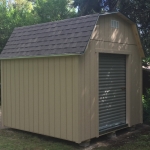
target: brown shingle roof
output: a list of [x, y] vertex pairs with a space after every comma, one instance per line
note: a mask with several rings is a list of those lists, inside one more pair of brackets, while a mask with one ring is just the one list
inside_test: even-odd
[[15, 28], [0, 56], [0, 58], [7, 58], [28, 57], [32, 57], [56, 55], [69, 54], [80, 54], [84, 53], [86, 47], [99, 16], [99, 14], [93, 14], [95, 15], [91, 15], [85, 16], [69, 19], [53, 22], [51, 22], [40, 24], [30, 26]]

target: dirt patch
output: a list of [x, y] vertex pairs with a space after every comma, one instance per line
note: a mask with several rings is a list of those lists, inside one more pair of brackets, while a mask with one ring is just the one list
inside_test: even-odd
[[134, 131], [129, 131], [128, 127], [127, 129], [124, 129], [116, 132], [116, 136], [114, 139], [114, 137], [110, 139], [107, 135], [102, 136], [96, 139], [91, 140], [91, 146], [86, 150], [89, 150], [101, 147], [116, 147], [116, 148], [124, 145], [128, 143], [132, 143], [134, 141], [141, 135], [150, 134], [150, 126], [145, 124], [139, 124], [141, 125], [137, 125]]

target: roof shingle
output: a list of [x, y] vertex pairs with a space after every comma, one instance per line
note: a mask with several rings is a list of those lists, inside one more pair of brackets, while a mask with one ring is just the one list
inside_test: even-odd
[[30, 26], [15, 28], [0, 56], [1, 59], [4, 58], [30, 57], [55, 55], [66, 54], [83, 54], [87, 45], [93, 30], [99, 16], [99, 14], [93, 14], [95, 15], [91, 15], [85, 16], [69, 19], [53, 22], [51, 22], [40, 24]]

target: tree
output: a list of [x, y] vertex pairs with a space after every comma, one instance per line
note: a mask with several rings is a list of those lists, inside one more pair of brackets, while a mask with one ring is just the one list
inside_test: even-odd
[[14, 28], [17, 27], [25, 26], [34, 24], [46, 22], [50, 21], [54, 21], [62, 19], [64, 19], [72, 17], [76, 15], [75, 10], [72, 6], [72, 0], [25, 0], [14, 0], [12, 1], [0, 0], [0, 51], [3, 49], [6, 43]]
[[102, 6], [101, 0], [74, 0], [73, 6], [77, 8], [78, 10], [78, 15], [85, 15], [90, 14], [96, 12], [101, 12], [101, 4]]
[[74, 8], [73, 10], [69, 5], [71, 1], [65, 0], [37, 0], [35, 4], [35, 10], [37, 13], [40, 19], [40, 22], [46, 22], [59, 20], [69, 18], [74, 16], [75, 14]]
[[121, 12], [127, 16], [132, 20], [137, 23], [137, 24], [139, 31], [139, 32], [141, 36], [141, 40], [143, 44], [143, 47], [147, 56], [150, 56], [150, 41], [149, 43], [150, 39], [150, 21], [149, 23], [150, 17], [150, 1], [148, 0], [131, 0], [133, 1], [129, 0], [125, 0], [127, 1], [121, 1], [119, 6], [118, 8], [120, 11]]
[[6, 4], [2, 1], [0, 1], [0, 51], [3, 47], [5, 42], [4, 41], [4, 40], [6, 37], [5, 33], [4, 35], [4, 31], [5, 29], [7, 33], [7, 31], [6, 28], [7, 30], [7, 20], [5, 19], [7, 15], [6, 8]]
[[[36, 16], [29, 7], [28, 3], [19, 4], [14, 2], [15, 3], [6, 3], [1, 1], [0, 4], [0, 21], [0, 52], [3, 49], [6, 43], [14, 28], [17, 27], [28, 25], [35, 24], [38, 22], [38, 17], [36, 17]], [[22, 7], [19, 6], [21, 5]]]

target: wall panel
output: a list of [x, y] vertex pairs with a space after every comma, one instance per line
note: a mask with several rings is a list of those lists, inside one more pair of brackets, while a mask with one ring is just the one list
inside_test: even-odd
[[[44, 59], [42, 58], [38, 60], [37, 61], [36, 63], [38, 64], [37, 69], [38, 69], [37, 72], [38, 77], [35, 82], [39, 83], [36, 85], [38, 88], [37, 93], [34, 95], [37, 95], [37, 98], [34, 100], [38, 99], [38, 101], [36, 109], [37, 109], [36, 114], [38, 114], [37, 119], [38, 117], [38, 132], [42, 134], [43, 132], [44, 134], [44, 108], [45, 110], [44, 105], [44, 89], [45, 91], [44, 86]], [[36, 106], [36, 105], [34, 102], [34, 106]]]
[[67, 107], [66, 102], [66, 87], [65, 89], [66, 85], [66, 77], [65, 79], [66, 75], [66, 58], [62, 58], [62, 60], [60, 64], [60, 89], [61, 103], [60, 101], [61, 106], [60, 113], [61, 117], [59, 118], [61, 118], [60, 122], [61, 126], [61, 138], [62, 138], [66, 139], [67, 135], [67, 114], [66, 109], [67, 109], [66, 105]]
[[[15, 109], [16, 113], [15, 111], [16, 116], [15, 114], [16, 122], [15, 127], [18, 128], [20, 128], [20, 64], [18, 60], [14, 60], [15, 70], [15, 79], [14, 77], [15, 81], [15, 86], [14, 84], [16, 99], [16, 105]], [[7, 101], [11, 101], [12, 100], [7, 98]], [[7, 114], [6, 118], [9, 118]], [[8, 93], [7, 89], [5, 92]], [[7, 74], [7, 72], [5, 73], [4, 71], [4, 74]], [[7, 103], [6, 106], [7, 108]], [[5, 126], [5, 121], [4, 124]], [[7, 60], [6, 62], [8, 62]]]
[[142, 123], [142, 110], [141, 112], [142, 108], [142, 97], [141, 93], [142, 89], [141, 84], [142, 75], [141, 74], [141, 70], [142, 66], [141, 59], [138, 54], [137, 51], [138, 51], [136, 46], [133, 46], [131, 47], [132, 51], [131, 64], [130, 64], [132, 68], [131, 71], [131, 79], [132, 77], [131, 84], [132, 85], [131, 92], [131, 108], [130, 125], [139, 124], [137, 123]]
[[12, 115], [12, 109], [11, 104], [12, 106], [12, 101], [9, 102], [8, 100], [11, 99], [11, 93], [12, 95], [11, 86], [11, 76], [10, 78], [11, 72], [11, 68], [10, 70], [11, 66], [11, 62], [9, 61], [6, 62], [7, 68], [7, 75], [6, 73], [7, 80], [6, 84], [7, 88], [7, 90], [9, 94], [7, 94], [7, 100], [6, 98], [7, 104], [7, 111], [8, 115], [7, 113], [8, 116], [7, 125], [10, 126], [12, 125], [12, 118], [11, 113]]
[[54, 66], [55, 62], [55, 58], [50, 58], [52, 59], [48, 59], [48, 72], [49, 72], [48, 76], [49, 74], [48, 79], [49, 93], [48, 97], [49, 105], [49, 130], [50, 128], [49, 133], [51, 136], [55, 136], [55, 69], [54, 71], [55, 67]]
[[61, 126], [60, 121], [61, 118], [60, 117], [61, 113], [60, 115], [61, 107], [61, 102], [60, 87], [60, 62], [59, 58], [55, 58], [55, 85], [54, 83], [55, 91], [55, 113], [54, 111], [55, 117], [55, 136], [59, 138], [60, 138], [60, 130]]
[[79, 70], [78, 64], [79, 66], [78, 61], [78, 59], [74, 58], [73, 57], [73, 62], [72, 67], [73, 65], [72, 69], [73, 67], [73, 83], [72, 81], [73, 87], [73, 94], [72, 92], [73, 96], [73, 108], [72, 112], [73, 116], [73, 128], [72, 126], [73, 130], [72, 128], [73, 132], [72, 130], [73, 134], [73, 139], [76, 141], [80, 142], [78, 138], [79, 138], [79, 130], [77, 133], [76, 128], [79, 128], [79, 123], [80, 125], [79, 121], [79, 117], [75, 114], [78, 114], [79, 110], [79, 104], [78, 89], [79, 91], [78, 86], [79, 82], [77, 81], [79, 81], [78, 70], [79, 72], [78, 68]]
[[63, 57], [43, 58], [25, 59], [9, 60], [3, 61], [2, 65], [2, 69], [3, 75], [3, 82], [2, 86], [3, 90], [2, 99], [7, 101], [3, 102], [4, 121], [4, 125], [10, 127], [37, 133], [51, 136], [69, 140], [79, 142], [79, 112], [78, 108], [79, 104], [78, 93], [78, 74], [78, 56], [71, 56], [69, 57]]
[[44, 119], [43, 124], [43, 130], [44, 130], [43, 132], [45, 135], [49, 135], [50, 127], [49, 118], [50, 114], [48, 113], [50, 113], [49, 108], [50, 110], [49, 105], [49, 84], [48, 80], [49, 76], [49, 69], [48, 71], [49, 67], [49, 62], [48, 60], [50, 59], [46, 58], [44, 59], [43, 60], [43, 72], [44, 70], [43, 75], [43, 81], [44, 79], [43, 84], [43, 90], [44, 88], [43, 93], [43, 104], [44, 102], [43, 107], [44, 108], [43, 115], [44, 113], [43, 117], [43, 121]]
[[67, 103], [66, 101], [67, 105], [67, 110], [66, 108], [67, 112], [67, 139], [70, 140], [68, 139], [73, 139], [73, 130], [72, 132], [73, 128], [72, 130], [73, 124], [73, 116], [72, 112], [73, 108], [73, 101], [72, 103], [73, 97], [72, 99], [73, 93], [73, 88], [72, 84], [73, 76], [73, 70], [70, 68], [73, 68], [72, 63], [73, 59], [72, 61], [72, 57], [71, 59], [70, 57], [66, 59], [68, 60], [67, 62], [69, 63], [66, 63], [66, 80], [67, 78], [66, 83], [66, 88], [67, 98], [66, 96]]
[[[91, 39], [86, 50], [84, 55], [79, 56], [79, 89], [80, 115], [79, 119], [81, 123], [80, 124], [80, 132], [82, 133], [80, 137], [81, 141], [93, 138], [99, 136], [98, 125], [99, 127], [98, 118], [98, 89], [98, 59], [99, 53], [123, 54], [129, 56], [127, 67], [127, 87], [127, 122], [129, 126], [142, 122], [142, 114], [141, 109], [142, 111], [141, 91], [140, 85], [141, 79], [141, 61], [140, 54], [136, 46], [136, 43], [131, 24], [130, 24], [120, 17], [115, 15], [108, 15], [106, 16], [101, 16], [92, 34]], [[117, 29], [111, 27], [111, 20], [119, 21], [119, 28]], [[130, 93], [131, 89], [133, 91]], [[139, 103], [136, 105], [134, 104]]]
[[[92, 40], [98, 40], [107, 42], [118, 43], [135, 44], [136, 44], [136, 41], [133, 32], [132, 25], [125, 20], [120, 17], [116, 15], [112, 14], [113, 15], [101, 16], [97, 23], [91, 37]], [[119, 28], [115, 28], [111, 27], [111, 20], [115, 20], [119, 22]]]
[[[20, 104], [20, 108], [19, 112], [20, 114], [19, 118], [20, 122], [19, 121], [20, 125], [20, 129], [24, 130], [25, 119], [24, 115], [25, 117], [25, 106], [24, 108], [25, 104], [24, 106], [25, 101], [24, 96], [24, 81], [23, 83], [24, 77], [24, 67], [23, 69], [24, 64], [24, 60], [22, 60], [18, 63], [20, 63], [19, 69], [20, 71], [19, 76], [20, 74], [19, 82], [19, 86], [20, 90], [19, 95], [20, 93], [19, 98]], [[13, 79], [11, 76], [11, 80], [13, 80]], [[12, 109], [14, 109], [13, 107]]]
[[[141, 82], [142, 78], [141, 71], [142, 64], [141, 63], [141, 58], [139, 54], [139, 52], [136, 45], [127, 45], [127, 49], [122, 48], [121, 52], [119, 49], [120, 45], [118, 42], [118, 47], [116, 44], [116, 50], [109, 49], [109, 45], [108, 47], [105, 51], [105, 49], [98, 48], [100, 49], [96, 49], [97, 55], [100, 53], [122, 54], [126, 55], [131, 58], [126, 60], [128, 61], [127, 64], [127, 96], [126, 94], [127, 100], [126, 98], [127, 104], [127, 122], [129, 126], [135, 125], [139, 123], [142, 123], [142, 104], [142, 100], [141, 89], [142, 91]], [[93, 43], [95, 42], [93, 41], [92, 41]], [[110, 44], [112, 44], [111, 42]]]
[[29, 88], [28, 90], [29, 84], [29, 73], [28, 66], [29, 68], [28, 64], [28, 60], [26, 61], [24, 61], [24, 67], [23, 65], [24, 71], [24, 76], [23, 80], [24, 90], [24, 104], [25, 110], [24, 119], [25, 125], [24, 129], [28, 131], [29, 131], [29, 103], [30, 105], [29, 100]]
[[[41, 111], [42, 106], [39, 105], [42, 104], [38, 101], [42, 101], [40, 89], [41, 87], [39, 86], [42, 86], [38, 83], [40, 82], [39, 77], [39, 71], [40, 67], [39, 63], [40, 64], [38, 60], [34, 60], [33, 63], [33, 109], [32, 107], [33, 111], [33, 124], [34, 122], [33, 126], [34, 132], [40, 132], [39, 129], [40, 122], [39, 117], [40, 116], [43, 114], [43, 111]], [[41, 71], [40, 75], [42, 74], [43, 76], [43, 72]], [[40, 121], [43, 121], [43, 117], [42, 120]], [[42, 131], [42, 126], [41, 129]]]
[[16, 113], [15, 115], [16, 105], [15, 98], [16, 100], [15, 93], [16, 95], [14, 86], [15, 84], [15, 79], [14, 81], [15, 77], [15, 69], [14, 62], [12, 62], [11, 67], [11, 75], [13, 79], [13, 80], [10, 81], [10, 88], [12, 89], [11, 92], [12, 90], [11, 94], [12, 106], [12, 115], [11, 113], [12, 117], [12, 127], [15, 127], [15, 123], [16, 117], [15, 119]]
[[80, 116], [80, 130], [82, 133], [80, 137], [81, 141], [84, 141], [99, 136], [98, 129], [98, 97], [96, 89], [97, 90], [98, 90], [97, 81], [97, 64], [97, 56], [95, 52], [94, 51], [95, 48], [98, 47], [97, 40], [91, 40], [84, 55], [79, 57], [79, 94], [80, 110], [79, 110], [81, 115]]

